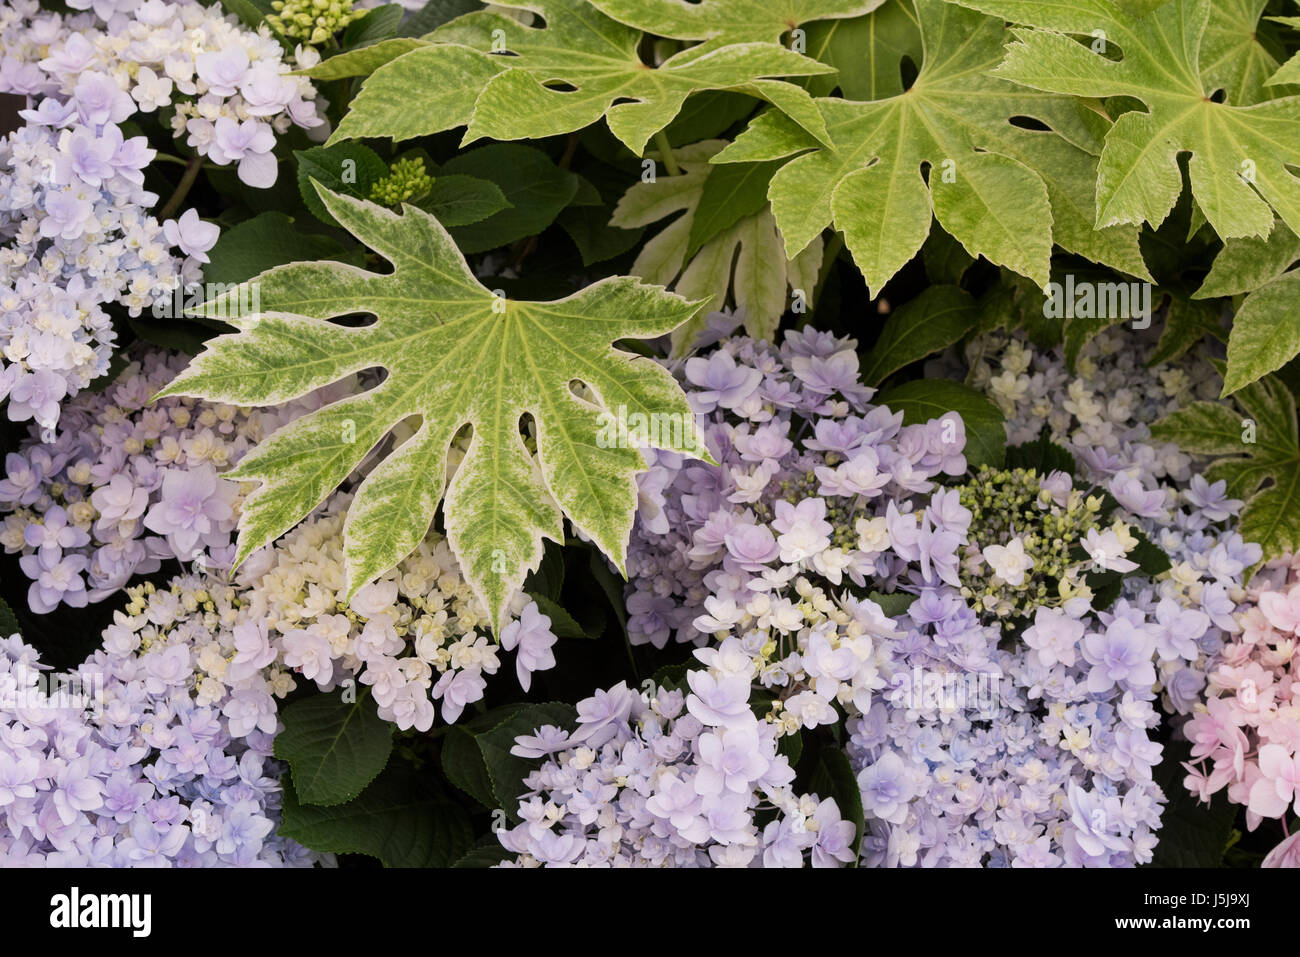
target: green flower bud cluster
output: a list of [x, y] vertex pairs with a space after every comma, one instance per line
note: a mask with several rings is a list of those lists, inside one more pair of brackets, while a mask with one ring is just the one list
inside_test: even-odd
[[378, 204], [391, 207], [417, 196], [427, 193], [435, 180], [427, 173], [423, 158], [417, 156], [399, 160], [391, 166], [389, 175], [373, 183], [370, 190], [370, 200]]
[[369, 11], [353, 9], [353, 0], [273, 0], [271, 6], [275, 12], [267, 15], [266, 22], [276, 31], [286, 37], [302, 41], [310, 45], [322, 44], [351, 23], [365, 15]]
[[[1070, 552], [1097, 523], [1102, 506], [1100, 499], [1072, 490], [1064, 507], [1056, 504], [1050, 494], [1039, 489], [1039, 474], [1031, 469], [995, 469], [985, 466], [965, 485], [958, 487], [961, 504], [972, 512], [969, 541], [960, 574], [963, 582], [962, 593], [976, 609], [1000, 618], [1028, 616], [1038, 607], [1056, 605], [1076, 595], [1087, 594], [1078, 563], [1070, 558]], [[1033, 563], [1018, 586], [995, 578], [989, 561], [975, 561], [976, 549], [981, 553], [990, 546], [1004, 545], [1017, 538]]]

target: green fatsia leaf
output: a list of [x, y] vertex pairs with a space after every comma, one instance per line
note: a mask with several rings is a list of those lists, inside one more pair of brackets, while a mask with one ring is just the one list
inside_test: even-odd
[[324, 60], [309, 68], [297, 72], [318, 81], [326, 81], [368, 75], [386, 63], [407, 52], [428, 45], [428, 41], [413, 37], [400, 37], [388, 39], [369, 46], [339, 54]]
[[[1300, 53], [1294, 53], [1265, 84], [1267, 86], [1300, 84]], [[1285, 24], [1295, 30], [1300, 30], [1300, 17], [1296, 16], [1284, 17], [1279, 16], [1267, 18], [1274, 21]]]
[[[1057, 95], [1035, 95], [986, 73], [1001, 59], [1005, 30], [1001, 22], [938, 0], [913, 0], [926, 50], [918, 78], [907, 92], [870, 103], [821, 98], [815, 101], [826, 122], [830, 145], [824, 147], [786, 117], [771, 111], [758, 118], [714, 162], [750, 162], [798, 155], [774, 175], [768, 194], [791, 258], [832, 222], [840, 229], [871, 290], [877, 291], [917, 252], [930, 230], [932, 214], [972, 256], [982, 255], [1045, 286], [1053, 238], [1068, 249], [1136, 275], [1146, 276], [1133, 229], [1099, 231], [1092, 229], [1093, 157], [1071, 143], [1090, 142], [1093, 135], [1074, 101]], [[1012, 125], [1013, 117], [1031, 116], [1064, 135]]]
[[698, 0], [591, 0], [591, 5], [613, 19], [651, 34], [681, 40], [708, 40], [722, 44], [755, 41], [777, 42], [786, 32], [812, 21], [856, 17], [871, 12], [885, 0]]
[[[725, 144], [711, 139], [673, 151], [682, 172], [678, 175], [657, 175], [652, 181], [633, 184], [617, 204], [610, 224], [626, 229], [649, 226], [677, 213], [677, 217], [645, 244], [631, 267], [631, 273], [649, 282], [673, 287], [679, 295], [707, 300], [709, 306], [673, 332], [674, 353], [685, 352], [703, 327], [707, 313], [731, 300], [744, 314], [745, 331], [757, 338], [770, 340], [786, 308], [809, 306], [823, 255], [820, 238], [791, 260], [786, 259], [779, 231], [765, 200], [756, 210], [736, 218], [706, 240], [692, 256], [690, 251], [702, 202], [710, 195], [709, 182], [725, 169], [709, 164], [709, 159]], [[716, 216], [729, 206], [732, 212], [748, 207], [731, 203], [717, 206]], [[745, 181], [727, 171], [733, 183]]]
[[904, 92], [901, 64], [905, 58], [919, 65], [923, 58], [920, 32], [915, 9], [910, 0], [888, 0], [868, 16], [847, 20], [827, 20], [811, 24], [808, 31], [806, 53], [838, 70], [835, 76], [816, 77], [808, 81], [810, 91], [817, 95], [827, 95], [838, 86], [844, 98], [858, 100], [879, 100]]
[[1261, 28], [1260, 16], [1268, 0], [1215, 0], [1210, 6], [1209, 18], [1200, 50], [1199, 65], [1201, 76], [1210, 90], [1221, 89], [1225, 91], [1225, 102], [1236, 105], [1247, 105], [1298, 93], [1300, 89], [1291, 89], [1278, 85], [1269, 85], [1269, 79], [1277, 72], [1283, 46]]
[[1297, 306], [1300, 302], [1300, 271], [1291, 271], [1255, 290], [1246, 297], [1234, 318], [1228, 343], [1226, 371], [1222, 394], [1226, 396], [1269, 373], [1282, 367], [1300, 352], [1300, 317], [1297, 313]]
[[832, 69], [774, 43], [741, 43], [710, 49], [688, 48], [652, 69], [637, 54], [641, 33], [600, 14], [584, 0], [533, 0], [528, 4], [496, 4], [542, 15], [545, 26], [528, 26], [506, 13], [485, 10], [457, 18], [426, 37], [427, 42], [378, 67], [363, 86], [331, 140], [377, 136], [401, 140], [467, 125], [464, 143], [483, 138], [499, 140], [533, 139], [580, 129], [604, 117], [614, 135], [639, 156], [648, 140], [672, 121], [692, 92], [729, 89], [749, 93], [789, 112], [820, 135], [820, 118], [803, 89], [771, 78], [824, 74]]
[[[1266, 236], [1272, 228], [1274, 211], [1294, 230], [1300, 227], [1300, 181], [1286, 169], [1300, 140], [1300, 98], [1289, 97], [1245, 107], [1213, 102], [1197, 63], [1209, 16], [1210, 0], [1171, 0], [1144, 14], [1105, 0], [1084, 0], [1066, 5], [1042, 0], [962, 0], [963, 4], [1028, 26], [1013, 31], [1016, 39], [996, 73], [1031, 88], [1088, 97], [1133, 97], [1149, 110], [1122, 114], [1108, 133], [1098, 170], [1096, 220], [1098, 226], [1146, 222], [1157, 226], [1170, 213], [1183, 186], [1177, 156], [1188, 150], [1191, 190], [1202, 212], [1220, 237]], [[1108, 58], [1095, 41], [1087, 46], [1067, 34], [1089, 35], [1099, 30], [1123, 52], [1119, 62]]]
[[[239, 304], [254, 301], [247, 287], [205, 305], [206, 314], [226, 318], [241, 331], [217, 338], [165, 391], [246, 405], [277, 404], [362, 370], [381, 367], [388, 374], [381, 384], [295, 421], [256, 447], [229, 475], [262, 483], [244, 502], [236, 562], [293, 526], [328, 496], [401, 421], [419, 418], [416, 432], [377, 464], [357, 489], [343, 529], [348, 595], [407, 556], [425, 535], [446, 488], [445, 519], [448, 538], [467, 579], [499, 624], [506, 604], [541, 558], [543, 537], [562, 542], [565, 516], [621, 567], [638, 499], [633, 476], [644, 467], [641, 454], [623, 435], [611, 435], [609, 410], [623, 420], [675, 423], [646, 437], [689, 454], [708, 458], [685, 396], [664, 367], [613, 347], [615, 340], [662, 336], [692, 316], [700, 306], [627, 277], [608, 278], [556, 302], [509, 301], [482, 286], [435, 217], [408, 205], [401, 214], [321, 189], [322, 202], [345, 228], [395, 266], [390, 275], [330, 263], [296, 263], [268, 271], [253, 281], [263, 312], [239, 317]], [[467, 425], [473, 432], [448, 484], [453, 441]], [[374, 315], [371, 325], [349, 328], [325, 320], [360, 313]], [[526, 416], [536, 427], [536, 455], [531, 454], [520, 429]], [[582, 398], [571, 384], [584, 384], [595, 398]]]
[[1216, 258], [1210, 271], [1192, 298], [1198, 299], [1245, 294], [1275, 279], [1291, 267], [1300, 257], [1300, 238], [1280, 221], [1275, 221], [1274, 228], [1266, 239], [1252, 237], [1228, 240]]
[[1225, 480], [1229, 496], [1246, 500], [1238, 527], [1243, 539], [1261, 544], [1265, 561], [1300, 548], [1300, 430], [1297, 426], [1295, 399], [1281, 380], [1274, 376], [1267, 376], [1240, 389], [1233, 397], [1241, 411], [1235, 411], [1225, 402], [1197, 402], [1173, 412], [1152, 425], [1152, 438], [1176, 443], [1182, 451], [1221, 457], [1205, 473], [1211, 481]]

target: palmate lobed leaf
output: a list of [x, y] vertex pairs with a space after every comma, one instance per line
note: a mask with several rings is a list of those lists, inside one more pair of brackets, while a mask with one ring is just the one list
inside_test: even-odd
[[[845, 233], [846, 245], [875, 293], [922, 247], [935, 216], [972, 256], [984, 256], [1046, 286], [1052, 242], [1133, 275], [1148, 278], [1133, 228], [1095, 230], [1093, 223], [1094, 157], [1086, 150], [1100, 147], [1094, 124], [1075, 100], [1057, 94], [1035, 94], [988, 74], [1001, 59], [1007, 34], [1002, 21], [938, 0], [913, 0], [925, 52], [915, 83], [908, 90], [870, 103], [820, 97], [815, 102], [825, 121], [828, 137], [824, 145], [780, 113], [770, 111], [757, 119], [714, 162], [750, 162], [794, 157], [773, 176], [768, 195], [791, 258], [832, 222]], [[1028, 129], [1011, 121], [1025, 115], [1050, 127], [1050, 131]]]
[[864, 15], [881, 6], [884, 0], [697, 0], [591, 0], [591, 5], [613, 19], [651, 34], [682, 40], [706, 40], [724, 44], [753, 41], [777, 41], [786, 33], [804, 24], [816, 21], [845, 19]]
[[[800, 307], [810, 305], [824, 250], [819, 238], [792, 260], [786, 260], [780, 236], [764, 195], [767, 172], [756, 169], [760, 165], [711, 166], [707, 160], [726, 144], [719, 140], [706, 140], [674, 150], [681, 172], [677, 175], [657, 175], [653, 181], [634, 183], [618, 202], [610, 224], [626, 229], [650, 226], [673, 215], [677, 216], [644, 244], [629, 272], [651, 283], [670, 286], [681, 295], [707, 300], [709, 306], [673, 332], [674, 355], [683, 355], [704, 328], [708, 311], [721, 308], [729, 296], [744, 313], [744, 330], [755, 338], [772, 340], [781, 317], [800, 293]], [[748, 177], [735, 172], [749, 168], [760, 181], [756, 197]], [[711, 188], [725, 179], [720, 200], [711, 203]], [[713, 221], [710, 230], [701, 230], [701, 212]], [[700, 235], [708, 237], [696, 248]]]
[[[961, 0], [961, 4], [1022, 24], [996, 74], [1034, 89], [1088, 97], [1136, 97], [1148, 110], [1123, 113], [1107, 134], [1098, 172], [1096, 222], [1101, 227], [1122, 223], [1162, 223], [1182, 192], [1178, 153], [1190, 151], [1189, 173], [1192, 193], [1206, 218], [1221, 238], [1268, 235], [1273, 226], [1274, 212], [1295, 231], [1300, 228], [1300, 180], [1286, 168], [1300, 139], [1300, 98], [1288, 97], [1248, 106], [1214, 102], [1198, 64], [1210, 13], [1210, 0], [1183, 0], [1123, 5], [1104, 0], [1082, 0], [1069, 4], [1031, 0]], [[1095, 36], [1098, 30], [1123, 52], [1118, 62], [1073, 38]]]
[[1294, 94], [1298, 89], [1270, 79], [1277, 74], [1283, 46], [1260, 19], [1268, 0], [1214, 0], [1201, 45], [1198, 67], [1208, 88], [1224, 90], [1225, 102], [1236, 105], [1247, 105]]
[[1277, 376], [1266, 376], [1240, 389], [1232, 396], [1241, 409], [1239, 413], [1223, 402], [1195, 402], [1166, 416], [1152, 425], [1152, 438], [1175, 443], [1184, 451], [1219, 457], [1205, 472], [1209, 481], [1225, 480], [1228, 496], [1246, 500], [1237, 529], [1244, 539], [1263, 546], [1263, 562], [1300, 549], [1300, 433], [1294, 397]]
[[807, 30], [807, 54], [835, 68], [838, 72], [831, 76], [813, 78], [806, 83], [810, 91], [819, 96], [829, 95], [837, 86], [843, 98], [857, 100], [876, 100], [902, 93], [904, 89], [901, 65], [905, 58], [914, 64], [922, 64], [924, 55], [916, 12], [910, 0], [886, 0], [870, 15], [847, 20], [840, 19], [816, 21]]
[[1291, 271], [1255, 290], [1246, 297], [1234, 318], [1228, 344], [1227, 365], [1222, 394], [1229, 395], [1263, 376], [1280, 368], [1300, 353], [1300, 317], [1295, 313], [1300, 299], [1300, 271]]
[[[1293, 53], [1265, 83], [1265, 87], [1270, 87], [1300, 85], [1300, 53]], [[1300, 16], [1274, 16], [1266, 19], [1284, 24], [1294, 30], [1300, 30]]]
[[750, 42], [684, 50], [653, 68], [638, 55], [640, 32], [603, 15], [584, 0], [531, 0], [495, 5], [542, 15], [545, 25], [527, 26], [502, 11], [482, 10], [459, 17], [420, 40], [414, 48], [404, 42], [377, 45], [353, 64], [334, 57], [318, 68], [333, 76], [372, 72], [330, 141], [379, 136], [402, 140], [467, 125], [464, 144], [484, 137], [499, 140], [534, 139], [581, 129], [605, 118], [613, 134], [639, 156], [650, 138], [670, 123], [692, 92], [734, 89], [768, 101], [823, 136], [820, 117], [807, 91], [774, 77], [823, 75], [833, 69], [775, 43]]
[[[336, 263], [293, 263], [254, 278], [262, 312], [240, 317], [238, 303], [254, 301], [245, 287], [204, 305], [205, 315], [223, 317], [241, 331], [217, 338], [164, 392], [247, 405], [280, 403], [365, 369], [382, 368], [388, 375], [377, 387], [326, 406], [275, 433], [246, 456], [228, 476], [262, 483], [243, 503], [236, 562], [288, 530], [335, 490], [396, 425], [411, 417], [420, 419], [416, 432], [375, 466], [356, 491], [343, 529], [348, 595], [407, 556], [425, 535], [446, 489], [445, 518], [448, 539], [467, 579], [499, 626], [506, 604], [541, 558], [543, 537], [562, 542], [565, 516], [622, 568], [637, 503], [635, 474], [645, 467], [641, 453], [610, 431], [610, 413], [670, 424], [647, 438], [666, 448], [709, 459], [685, 395], [662, 365], [615, 348], [616, 340], [658, 337], [692, 317], [701, 306], [628, 277], [608, 278], [556, 302], [519, 302], [499, 297], [479, 283], [437, 219], [413, 206], [400, 214], [320, 188], [322, 203], [347, 230], [394, 265], [393, 274], [378, 274]], [[453, 441], [466, 425], [473, 431], [463, 458], [447, 484]], [[371, 325], [349, 328], [326, 320], [360, 312], [377, 317]], [[537, 456], [531, 455], [519, 430], [526, 415], [536, 426]], [[586, 385], [599, 400], [579, 398], [572, 384]]]

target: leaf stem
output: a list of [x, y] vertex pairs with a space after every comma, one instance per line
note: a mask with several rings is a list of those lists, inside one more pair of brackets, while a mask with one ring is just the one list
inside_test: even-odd
[[817, 281], [813, 293], [811, 302], [814, 312], [820, 300], [823, 288], [829, 276], [832, 267], [844, 247], [844, 237], [842, 232], [837, 231], [825, 247]]
[[202, 160], [200, 156], [196, 155], [189, 159], [181, 179], [171, 196], [157, 215], [159, 221], [169, 219], [177, 212], [197, 178], [202, 166]]
[[661, 130], [654, 135], [654, 142], [666, 169], [670, 175], [675, 176], [680, 175], [681, 171], [676, 161], [674, 153], [665, 131]]

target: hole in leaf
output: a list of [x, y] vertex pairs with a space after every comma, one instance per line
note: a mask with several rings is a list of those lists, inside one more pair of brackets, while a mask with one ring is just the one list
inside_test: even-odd
[[1010, 123], [1015, 127], [1028, 130], [1050, 132], [1051, 128], [1034, 117], [1019, 115], [1010, 118]]
[[904, 55], [900, 61], [900, 77], [903, 89], [908, 90], [913, 86], [919, 74], [920, 70], [919, 66], [910, 56]]

